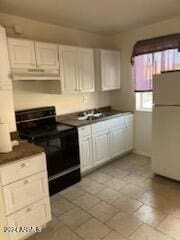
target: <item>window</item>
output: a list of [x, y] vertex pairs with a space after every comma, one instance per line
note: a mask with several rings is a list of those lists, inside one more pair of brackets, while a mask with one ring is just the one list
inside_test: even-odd
[[138, 93], [137, 91], [136, 96], [136, 110], [141, 111], [151, 111], [152, 109], [152, 92], [148, 92]]
[[159, 74], [163, 71], [177, 70], [180, 69], [180, 52], [176, 49], [169, 49], [171, 50], [166, 50], [158, 52], [145, 54], [134, 57], [133, 71], [133, 75], [135, 87], [136, 97], [136, 110], [143, 110], [148, 111], [152, 109], [152, 87], [153, 89], [152, 83], [153, 75], [155, 74]]

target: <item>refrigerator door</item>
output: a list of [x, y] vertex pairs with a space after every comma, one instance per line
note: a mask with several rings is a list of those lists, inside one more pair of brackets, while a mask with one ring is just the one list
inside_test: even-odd
[[158, 75], [154, 75], [153, 80], [153, 104], [156, 105], [180, 105], [180, 71], [175, 72], [163, 73]]
[[180, 180], [180, 107], [171, 106], [169, 107], [164, 106], [160, 107], [155, 106], [153, 109], [153, 128], [152, 145], [153, 143], [152, 152], [152, 171], [157, 174], [165, 176], [176, 180]]

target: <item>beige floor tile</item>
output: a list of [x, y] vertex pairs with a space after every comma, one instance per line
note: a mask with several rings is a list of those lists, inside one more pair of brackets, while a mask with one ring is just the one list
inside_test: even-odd
[[105, 201], [106, 202], [111, 203], [113, 202], [121, 196], [121, 195], [122, 194], [117, 191], [110, 188], [105, 188], [104, 190], [96, 194], [97, 197]]
[[152, 188], [153, 182], [152, 184], [152, 179], [150, 178], [146, 178], [146, 179], [141, 182], [140, 181], [137, 185], [136, 183], [137, 186], [142, 188], [146, 190], [151, 190]]
[[35, 234], [34, 237], [28, 238], [28, 240], [82, 240], [79, 236], [68, 228], [69, 227], [64, 226], [59, 229], [55, 231], [49, 232], [43, 232]]
[[87, 175], [82, 177], [80, 182], [76, 183], [75, 186], [79, 187], [83, 187], [82, 186], [91, 182], [91, 178], [87, 177], [89, 176]]
[[74, 201], [73, 199], [73, 203], [75, 204], [84, 210], [88, 210], [89, 209], [101, 201], [101, 200], [94, 196], [88, 193], [86, 193], [86, 194], [80, 197], [75, 199]]
[[177, 206], [174, 206], [171, 211], [171, 215], [172, 215], [180, 220], [180, 204], [178, 203], [177, 202]]
[[124, 195], [122, 195], [122, 196], [113, 202], [112, 205], [121, 210], [128, 213], [132, 213], [136, 211], [137, 209], [143, 205], [140, 201], [134, 199]]
[[130, 240], [170, 240], [170, 238], [166, 235], [162, 233], [161, 233], [153, 228], [144, 224], [130, 237]]
[[105, 169], [99, 171], [102, 171], [107, 174], [113, 177], [119, 178], [121, 179], [128, 175], [129, 174], [130, 174], [129, 172], [115, 167], [106, 167], [108, 168], [103, 168]]
[[127, 237], [131, 235], [131, 234], [135, 232], [142, 223], [139, 219], [132, 215], [127, 214], [122, 212], [120, 212], [112, 218], [105, 223], [114, 230], [118, 232]]
[[126, 185], [128, 184], [126, 183], [120, 179], [116, 178], [113, 178], [105, 182], [104, 183], [105, 186], [115, 190], [120, 190], [121, 189]]
[[131, 154], [122, 158], [116, 160], [90, 174], [84, 176], [80, 182], [59, 193], [51, 196], [51, 202], [53, 219], [41, 233], [36, 234], [27, 240], [101, 240], [169, 240], [171, 239], [180, 240], [180, 183], [163, 177], [157, 176], [152, 174], [151, 169], [150, 159], [145, 157], [134, 154]]
[[128, 239], [124, 237], [124, 236], [117, 232], [113, 231], [111, 233], [106, 236], [103, 240], [128, 240]]
[[60, 193], [62, 192], [59, 192], [51, 196], [51, 198], [50, 199], [52, 203], [54, 201], [61, 197]]
[[95, 194], [103, 190], [104, 188], [105, 190], [105, 186], [104, 185], [99, 183], [95, 181], [91, 181], [91, 182], [86, 184], [81, 187], [84, 191], [89, 192], [87, 193]]
[[91, 218], [91, 216], [87, 213], [79, 208], [75, 208], [70, 211], [64, 214], [59, 217], [63, 223], [73, 230], [80, 226], [82, 224]]
[[102, 183], [112, 178], [112, 177], [107, 174], [104, 173], [99, 171], [100, 170], [98, 170], [94, 172], [90, 174], [89, 173], [89, 177], [96, 181], [100, 183]]
[[94, 218], [92, 218], [87, 222], [81, 225], [76, 231], [83, 239], [88, 240], [98, 240], [103, 238], [112, 230], [106, 226], [99, 221]]
[[132, 184], [129, 184], [122, 189], [119, 191], [125, 194], [130, 197], [137, 199], [141, 197], [146, 191], [146, 190], [137, 186]]
[[151, 169], [152, 168], [147, 165], [139, 167], [139, 169], [134, 172], [136, 174], [144, 177], [148, 177], [146, 178], [154, 176], [151, 170]]
[[119, 210], [114, 207], [113, 206], [109, 204], [104, 202], [101, 202], [99, 203], [92, 208], [88, 210], [88, 213], [95, 217], [99, 220], [103, 222], [107, 221], [109, 219], [115, 215]]
[[41, 240], [48, 239], [48, 237], [50, 238], [52, 236], [53, 232], [64, 226], [63, 222], [57, 218], [53, 216], [51, 222], [48, 223], [46, 227], [42, 229], [42, 232], [34, 234], [34, 235], [27, 239], [30, 240], [39, 240], [37, 239]]
[[[51, 238], [49, 239], [54, 240], [73, 240], [71, 239], [76, 240], [80, 240], [79, 236], [69, 229], [70, 228], [63, 226], [65, 227], [60, 228], [58, 231], [54, 232]], [[45, 240], [44, 238], [43, 240]]]
[[159, 230], [162, 232], [163, 232], [173, 238], [177, 240], [180, 240], [180, 220], [172, 216], [169, 216], [166, 218], [161, 222], [157, 228]]
[[123, 177], [123, 181], [128, 182], [126, 183], [130, 183], [136, 185], [140, 184], [147, 178], [142, 176], [132, 173], [130, 174], [124, 178]]
[[173, 209], [173, 205], [175, 204], [173, 200], [168, 199], [161, 195], [157, 193], [151, 192], [153, 191], [149, 191], [147, 192], [140, 197], [139, 200], [140, 201], [150, 206], [155, 208], [162, 209], [164, 212], [171, 213], [172, 209]]
[[52, 202], [51, 203], [51, 208], [53, 215], [58, 217], [59, 216], [69, 211], [75, 207], [73, 204], [64, 198], [62, 197], [61, 197], [56, 200]]
[[60, 192], [61, 195], [67, 199], [71, 201], [77, 198], [78, 197], [79, 197], [85, 194], [86, 192], [79, 188], [80, 187], [73, 186], [71, 187], [66, 189]]
[[52, 219], [43, 230], [47, 232], [48, 231], [49, 232], [50, 230], [50, 232], [54, 231], [63, 226], [64, 226], [63, 222], [61, 220], [54, 216], [52, 216]]
[[138, 209], [135, 213], [134, 215], [139, 218], [139, 219], [147, 224], [152, 225], [150, 226], [155, 227], [167, 216], [164, 213], [156, 209], [146, 205], [144, 205]]

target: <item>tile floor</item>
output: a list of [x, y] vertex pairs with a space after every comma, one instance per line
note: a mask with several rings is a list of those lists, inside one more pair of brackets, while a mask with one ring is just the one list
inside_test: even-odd
[[82, 178], [81, 182], [51, 197], [52, 217], [51, 223], [40, 233], [38, 233], [27, 240], [97, 240], [101, 239], [106, 240], [167, 240], [173, 239], [180, 240], [180, 183], [169, 179], [158, 176], [154, 176], [151, 171], [150, 159], [139, 155], [132, 154], [114, 161], [107, 165]]

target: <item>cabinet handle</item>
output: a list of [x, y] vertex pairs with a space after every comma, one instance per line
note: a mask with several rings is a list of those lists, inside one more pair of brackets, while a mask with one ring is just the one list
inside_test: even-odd
[[29, 166], [29, 163], [22, 163], [21, 166], [23, 168]]
[[25, 180], [24, 183], [25, 186], [27, 184], [31, 181], [29, 180]]
[[27, 208], [26, 212], [30, 212], [32, 210], [29, 206], [29, 208]]

